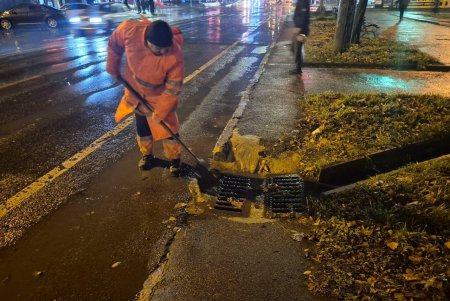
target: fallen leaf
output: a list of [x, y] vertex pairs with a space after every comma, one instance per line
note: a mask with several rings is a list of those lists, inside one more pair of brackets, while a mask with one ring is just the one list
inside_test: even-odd
[[450, 249], [450, 241], [446, 241], [448, 242], [445, 242], [445, 247], [448, 249]]
[[396, 250], [398, 246], [398, 243], [396, 242], [390, 242], [386, 244], [391, 250]]
[[43, 276], [44, 272], [42, 271], [37, 271], [33, 272], [33, 274], [34, 277], [39, 277]]
[[176, 221], [176, 217], [171, 216], [169, 219], [170, 222], [175, 222]]
[[305, 234], [303, 232], [299, 233], [300, 232], [292, 231], [294, 232], [291, 236], [292, 239], [296, 241], [300, 241], [298, 242], [302, 241], [305, 236]]
[[307, 275], [311, 275], [312, 272], [309, 270], [308, 270], [303, 273], [303, 274], [309, 276]]
[[406, 301], [406, 300], [405, 296], [401, 293], [395, 293], [394, 296], [395, 300], [400, 301]]
[[423, 261], [423, 257], [415, 255], [412, 255], [408, 257], [409, 260], [415, 263], [419, 263]]
[[115, 262], [114, 265], [113, 263], [111, 267], [114, 268], [118, 267], [121, 263], [119, 260], [118, 262]]
[[422, 279], [417, 275], [413, 273], [410, 269], [407, 269], [405, 274], [403, 274], [403, 275], [405, 279], [405, 280], [410, 281], [417, 281]]
[[174, 208], [176, 210], [187, 206], [187, 203], [177, 203]]

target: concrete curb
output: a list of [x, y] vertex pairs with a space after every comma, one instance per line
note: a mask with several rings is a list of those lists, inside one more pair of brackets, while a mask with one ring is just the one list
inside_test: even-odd
[[[404, 16], [405, 19], [414, 20], [414, 21], [423, 22], [431, 24], [443, 26], [450, 27], [450, 22], [443, 22], [426, 19], [419, 18], [415, 17]], [[398, 17], [398, 15], [392, 14], [391, 15]]]
[[357, 64], [335, 63], [304, 63], [304, 67], [319, 68], [348, 68], [371, 69], [386, 69], [402, 71], [427, 71], [446, 72], [450, 72], [450, 65], [430, 65], [426, 66], [426, 69], [417, 69], [417, 66], [413, 65], [396, 66], [392, 65], [379, 65]]

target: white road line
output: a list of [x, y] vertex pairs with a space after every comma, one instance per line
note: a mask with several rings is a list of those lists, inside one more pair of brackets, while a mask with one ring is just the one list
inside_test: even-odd
[[[4, 204], [0, 204], [0, 218], [2, 218], [15, 208], [21, 204], [26, 200], [67, 171], [111, 139], [132, 124], [134, 120], [134, 116], [130, 116], [110, 131], [106, 133], [92, 143], [88, 147], [77, 153], [70, 158], [29, 185], [7, 200]], [[212, 64], [221, 58], [229, 51], [237, 45], [252, 32], [257, 30], [265, 21], [259, 24], [255, 29], [250, 32], [245, 33], [241, 38], [225, 49], [209, 61], [184, 79], [183, 83], [186, 84]]]

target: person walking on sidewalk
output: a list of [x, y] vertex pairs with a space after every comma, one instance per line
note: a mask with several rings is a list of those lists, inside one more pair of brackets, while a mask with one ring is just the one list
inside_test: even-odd
[[293, 18], [294, 24], [293, 37], [292, 46], [291, 50], [294, 52], [296, 69], [290, 70], [290, 74], [301, 74], [302, 70], [304, 51], [304, 43], [306, 40], [306, 36], [310, 35], [309, 34], [310, 16], [310, 0], [297, 0]]
[[178, 27], [170, 27], [166, 22], [159, 20], [152, 22], [142, 16], [143, 22], [128, 20], [120, 24], [118, 28], [112, 33], [108, 43], [108, 51], [106, 70], [114, 78], [120, 77], [121, 59], [126, 53], [127, 61], [123, 78], [141, 95], [145, 98], [146, 102], [154, 109], [154, 113], [149, 112], [126, 88], [115, 114], [115, 119], [118, 123], [131, 113], [135, 113], [137, 132], [137, 143], [143, 156], [138, 165], [141, 170], [150, 170], [154, 162], [153, 147], [154, 141], [162, 140], [165, 155], [170, 161], [170, 172], [172, 176], [179, 176], [181, 152], [181, 145], [159, 124], [162, 119], [172, 131], [178, 135], [180, 127], [176, 110], [178, 103], [178, 96], [181, 91], [184, 73], [184, 61], [181, 48], [183, 37]]
[[155, 5], [154, 0], [145, 0], [149, 2], [147, 2], [147, 7], [151, 14], [154, 15], [155, 15]]
[[400, 13], [399, 20], [400, 21], [402, 21], [404, 13], [406, 9], [409, 4], [410, 0], [399, 0], [398, 3]]
[[145, 0], [135, 0], [138, 10], [138, 14], [142, 13], [141, 12], [145, 14]]

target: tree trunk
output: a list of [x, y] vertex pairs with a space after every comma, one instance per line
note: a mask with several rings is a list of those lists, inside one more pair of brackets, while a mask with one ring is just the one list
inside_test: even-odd
[[355, 18], [353, 26], [352, 35], [352, 40], [351, 42], [355, 44], [359, 44], [360, 43], [360, 39], [361, 29], [364, 22], [364, 18], [366, 9], [367, 8], [368, 0], [360, 0], [356, 11]]
[[333, 48], [335, 53], [342, 53], [350, 47], [351, 40], [353, 19], [355, 8], [355, 4], [356, 0], [341, 0], [339, 7], [339, 13], [337, 21], [335, 34], [334, 39], [334, 46]]
[[320, 0], [319, 2], [319, 6], [317, 10], [317, 13], [321, 14], [325, 14], [326, 12], [324, 2], [324, 0]]

